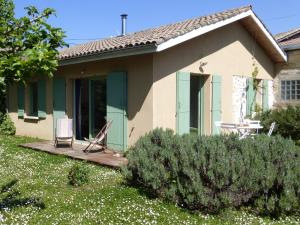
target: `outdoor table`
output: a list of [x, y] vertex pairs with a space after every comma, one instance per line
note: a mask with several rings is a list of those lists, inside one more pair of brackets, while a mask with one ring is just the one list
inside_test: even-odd
[[243, 138], [255, 132], [257, 134], [259, 129], [260, 129], [264, 128], [259, 124], [252, 124], [250, 125], [245, 124], [241, 125], [237, 125], [236, 128], [239, 133], [241, 138]]

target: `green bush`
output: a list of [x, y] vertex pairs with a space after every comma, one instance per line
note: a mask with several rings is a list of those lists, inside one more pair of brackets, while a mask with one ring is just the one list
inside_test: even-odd
[[279, 136], [271, 137], [260, 135], [254, 138], [239, 140], [237, 136], [212, 136], [176, 135], [170, 130], [156, 129], [140, 139], [135, 146], [130, 149], [127, 156], [129, 163], [123, 171], [128, 183], [140, 185], [150, 193], [176, 203], [186, 208], [213, 213], [217, 213], [222, 209], [230, 207], [252, 206], [258, 213], [277, 216], [283, 213], [298, 213], [300, 197], [300, 177], [299, 148], [290, 140], [286, 140]]
[[71, 184], [73, 186], [77, 187], [89, 182], [89, 172], [90, 172], [87, 167], [84, 166], [79, 164], [75, 164], [70, 170], [68, 176], [69, 184]]
[[13, 122], [12, 121], [8, 114], [4, 114], [0, 113], [0, 134], [9, 135], [14, 135], [16, 131], [16, 129]]
[[262, 113], [257, 116], [257, 119], [261, 120], [261, 124], [264, 126], [263, 132], [268, 132], [268, 130], [272, 122], [276, 122], [276, 125], [274, 130], [274, 134], [279, 134], [284, 137], [286, 138], [290, 138], [296, 141], [300, 140], [300, 106], [289, 106], [286, 108], [280, 108], [272, 110], [267, 111]]

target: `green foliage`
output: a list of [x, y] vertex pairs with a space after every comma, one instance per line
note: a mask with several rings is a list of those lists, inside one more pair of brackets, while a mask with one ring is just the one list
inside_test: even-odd
[[15, 17], [14, 8], [14, 4], [12, 0], [0, 0], [0, 78], [5, 78], [0, 81], [1, 82], [6, 84], [10, 82], [25, 82], [32, 76], [37, 75], [52, 75], [58, 65], [58, 52], [57, 48], [66, 45], [63, 39], [65, 36], [64, 32], [59, 28], [51, 27], [46, 21], [49, 17], [55, 13], [53, 9], [48, 8], [40, 12], [35, 7], [31, 6], [25, 8], [26, 12], [26, 16], [18, 18]]
[[284, 137], [293, 139], [295, 141], [299, 141], [300, 139], [300, 106], [289, 106], [286, 108], [280, 108], [264, 112], [258, 115], [256, 118], [260, 120], [263, 127], [264, 127], [263, 132], [268, 132], [270, 126], [272, 122], [276, 122], [276, 124], [275, 128], [273, 132], [275, 134], [279, 134]]
[[258, 65], [257, 67], [255, 60], [254, 62], [254, 57], [252, 58], [253, 60], [253, 64], [252, 62], [253, 70], [251, 74], [253, 79], [253, 87], [255, 91], [255, 96], [256, 94], [256, 93], [258, 89], [259, 83], [259, 79], [258, 81], [257, 77], [259, 73]]
[[89, 182], [89, 172], [90, 172], [87, 167], [84, 166], [79, 164], [75, 164], [70, 170], [68, 176], [69, 184], [71, 184], [73, 186], [77, 187]]
[[190, 209], [197, 209], [207, 212], [215, 213], [225, 208], [247, 206], [252, 206], [258, 213], [278, 216], [283, 213], [292, 213], [299, 212], [300, 190], [300, 172], [299, 149], [291, 140], [286, 140], [279, 136], [271, 137], [260, 135], [254, 138], [239, 140], [237, 136], [204, 136], [186, 135], [180, 136], [175, 134], [170, 130], [156, 129], [140, 139], [134, 147], [130, 149], [127, 156], [129, 163], [123, 171], [128, 182], [133, 184], [140, 185], [151, 193]]
[[[300, 218], [296, 216], [283, 217], [279, 220], [274, 221], [268, 217], [263, 217], [255, 215], [245, 208], [238, 210], [227, 210], [218, 215], [210, 215], [199, 212], [191, 213], [172, 204], [145, 196], [141, 190], [123, 185], [123, 176], [116, 170], [89, 163], [79, 162], [92, 170], [89, 183], [80, 188], [75, 189], [71, 186], [66, 184], [66, 177], [62, 174], [67, 174], [74, 163], [73, 159], [24, 148], [19, 146], [20, 144], [41, 141], [33, 138], [17, 136], [0, 136], [0, 191], [0, 206], [1, 224], [26, 224], [30, 225], [41, 224], [152, 224], [162, 224], [166, 225], [177, 224], [203, 224], [218, 225], [251, 224], [294, 225], [300, 223]], [[26, 205], [4, 203], [18, 203], [15, 199], [37, 199], [38, 206], [31, 201], [26, 201]], [[42, 202], [38, 200], [44, 200], [45, 208], [40, 208]], [[19, 195], [9, 195], [19, 191]]]
[[0, 134], [9, 135], [14, 135], [16, 133], [16, 129], [13, 122], [12, 121], [9, 115], [8, 114], [4, 114], [0, 112]]
[[[3, 79], [0, 75], [0, 113], [5, 113], [6, 109], [6, 86], [4, 82], [4, 77]], [[1, 114], [0, 116], [0, 121], [1, 119]]]
[[261, 113], [263, 110], [261, 105], [257, 103], [256, 102], [254, 111], [257, 113]]

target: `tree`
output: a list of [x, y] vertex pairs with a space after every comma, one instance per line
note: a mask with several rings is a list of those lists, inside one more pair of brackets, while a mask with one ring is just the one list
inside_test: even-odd
[[12, 0], [0, 0], [0, 86], [12, 82], [21, 82], [26, 83], [31, 76], [38, 75], [45, 75], [52, 76], [58, 65], [58, 48], [65, 46], [66, 44], [63, 40], [65, 34], [61, 28], [57, 28], [52, 26], [47, 23], [47, 19], [52, 15], [55, 15], [55, 11], [51, 8], [47, 8], [42, 11], [40, 11], [34, 6], [25, 7], [26, 15], [16, 19], [14, 10], [15, 6]]

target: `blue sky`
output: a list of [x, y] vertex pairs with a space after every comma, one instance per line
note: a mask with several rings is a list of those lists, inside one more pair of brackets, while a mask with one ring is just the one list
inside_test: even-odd
[[15, 0], [16, 10], [16, 15], [20, 16], [24, 15], [24, 6], [33, 5], [41, 9], [48, 7], [54, 8], [57, 13], [57, 17], [49, 20], [51, 24], [61, 27], [66, 31], [67, 36], [66, 40], [70, 45], [78, 43], [87, 42], [91, 39], [96, 39], [119, 35], [121, 31], [120, 13], [128, 13], [128, 32], [133, 32], [152, 27], [175, 22], [190, 18], [208, 14], [233, 8], [251, 4], [255, 12], [263, 21], [270, 31], [274, 34], [298, 27], [300, 27], [300, 0], [237, 0], [154, 0], [150, 1], [124, 0], [34, 0]]

